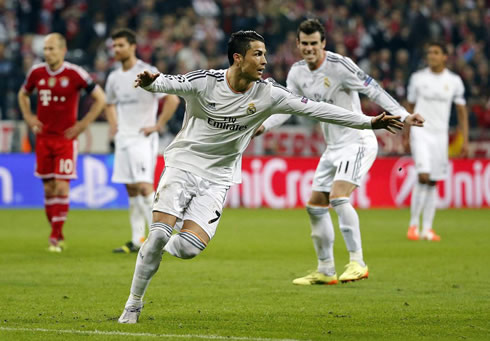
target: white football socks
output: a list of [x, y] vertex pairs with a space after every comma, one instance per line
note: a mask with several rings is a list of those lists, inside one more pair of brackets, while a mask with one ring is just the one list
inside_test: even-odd
[[339, 220], [339, 226], [341, 231], [348, 251], [350, 255], [350, 261], [357, 261], [361, 266], [365, 266], [362, 253], [362, 245], [358, 215], [347, 197], [343, 197], [341, 198], [336, 198], [331, 200], [331, 204], [338, 216]]
[[136, 265], [131, 287], [131, 293], [125, 306], [134, 306], [136, 301], [141, 301], [145, 293], [151, 279], [158, 269], [163, 255], [163, 249], [170, 238], [173, 230], [171, 226], [163, 223], [153, 223], [150, 228], [150, 232], [147, 239], [143, 244], [137, 256]]
[[132, 233], [132, 238], [131, 240], [133, 244], [140, 247], [145, 237], [145, 218], [143, 214], [141, 208], [140, 199], [139, 195], [134, 197], [129, 197], [129, 214], [130, 222]]
[[335, 235], [331, 218], [329, 214], [328, 207], [316, 206], [307, 206], [306, 209], [310, 219], [310, 223], [312, 232], [311, 235], [318, 260], [318, 271], [326, 275], [331, 276], [336, 273], [334, 262], [333, 247]]
[[437, 195], [436, 186], [427, 185], [427, 192], [424, 206], [423, 210], [422, 227], [422, 235], [426, 235], [431, 228], [432, 230], [432, 226], [435, 214], [436, 208]]
[[422, 184], [417, 181], [412, 192], [411, 203], [411, 211], [410, 226], [414, 226], [419, 227], [420, 215], [425, 202], [428, 190], [429, 185]]

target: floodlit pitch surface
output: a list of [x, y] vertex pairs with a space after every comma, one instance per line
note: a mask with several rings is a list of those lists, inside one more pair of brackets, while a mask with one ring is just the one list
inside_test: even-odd
[[[316, 267], [307, 216], [303, 210], [239, 210], [227, 209], [224, 213], [217, 235], [206, 250], [196, 259], [184, 261], [166, 255], [148, 290], [140, 323], [136, 325], [119, 325], [117, 321], [129, 291], [136, 255], [112, 254], [111, 250], [126, 241], [129, 235], [128, 215], [127, 211], [71, 211], [65, 229], [69, 249], [61, 255], [46, 252], [48, 229], [43, 210], [0, 210], [0, 340], [70, 340], [74, 339], [109, 340], [145, 340], [156, 339], [181, 340], [327, 340], [488, 339], [490, 332], [490, 210], [449, 210], [436, 212], [436, 226], [443, 239], [440, 243], [406, 241], [405, 236], [409, 210], [360, 210], [365, 258], [370, 268], [369, 280], [341, 285], [302, 287], [292, 285], [291, 280]], [[338, 274], [349, 259], [334, 215], [336, 230], [335, 254]]]

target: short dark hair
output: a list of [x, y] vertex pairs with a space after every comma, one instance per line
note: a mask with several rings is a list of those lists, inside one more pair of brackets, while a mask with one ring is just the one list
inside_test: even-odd
[[118, 38], [126, 38], [126, 39], [130, 45], [132, 45], [136, 44], [136, 33], [132, 30], [128, 28], [125, 28], [117, 30], [111, 35], [111, 37], [114, 40]]
[[297, 30], [297, 38], [299, 41], [300, 32], [302, 32], [308, 35], [312, 34], [316, 32], [319, 32], [321, 36], [321, 41], [325, 41], [325, 31], [324, 27], [318, 19], [307, 19], [300, 24]]
[[233, 55], [234, 53], [238, 53], [243, 56], [245, 56], [248, 49], [250, 49], [250, 42], [255, 41], [259, 41], [265, 43], [264, 39], [261, 35], [256, 32], [252, 30], [247, 30], [245, 31], [241, 30], [232, 34], [228, 42], [228, 59], [231, 66], [234, 62]]
[[435, 40], [436, 41], [430, 41], [427, 46], [430, 47], [431, 47], [435, 46], [440, 48], [443, 53], [443, 54], [448, 55], [448, 52], [447, 47], [443, 42]]

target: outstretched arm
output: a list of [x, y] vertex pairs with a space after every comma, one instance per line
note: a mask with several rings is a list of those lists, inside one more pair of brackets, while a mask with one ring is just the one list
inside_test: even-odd
[[419, 114], [410, 114], [389, 94], [370, 76], [363, 72], [350, 58], [342, 57], [342, 65], [345, 66], [343, 82], [348, 89], [354, 90], [364, 94], [384, 109], [394, 115], [400, 116], [402, 121], [409, 125], [419, 126], [423, 126], [424, 118]]
[[134, 86], [143, 88], [143, 89], [154, 93], [159, 92], [178, 95], [181, 96], [189, 95], [194, 93], [197, 85], [205, 79], [206, 71], [194, 71], [191, 76], [190, 73], [186, 75], [170, 75], [158, 73], [153, 73], [147, 70], [137, 75]]
[[273, 86], [271, 96], [272, 94], [273, 106], [272, 113], [282, 113], [305, 116], [311, 117], [320, 121], [349, 127], [359, 129], [386, 129], [391, 132], [395, 132], [396, 129], [400, 129], [404, 126], [399, 120], [400, 116], [389, 116], [384, 113], [373, 118], [357, 113], [345, 109], [328, 103], [311, 101], [305, 97], [300, 97], [292, 94], [284, 88]]

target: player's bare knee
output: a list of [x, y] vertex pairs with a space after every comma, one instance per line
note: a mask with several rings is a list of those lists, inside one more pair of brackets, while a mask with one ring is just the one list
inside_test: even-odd
[[56, 191], [55, 183], [54, 179], [50, 179], [48, 180], [43, 180], [43, 184], [45, 195], [49, 197], [57, 195], [56, 194], [55, 189]]
[[138, 196], [139, 192], [139, 189], [137, 185], [135, 184], [126, 184], [126, 186], [127, 192], [130, 197], [133, 197]]
[[307, 205], [312, 206], [328, 206], [329, 204], [329, 193], [327, 192], [321, 192], [313, 191]]
[[188, 231], [183, 231], [172, 236], [169, 241], [165, 247], [165, 251], [176, 257], [183, 259], [190, 259], [195, 257], [205, 249], [206, 245], [203, 241], [194, 234]]
[[147, 196], [154, 192], [152, 184], [146, 183], [140, 183], [139, 186], [139, 190], [138, 188], [139, 194], [140, 194], [146, 197]]
[[56, 180], [54, 186], [55, 195], [60, 196], [68, 196], [69, 194], [69, 181], [61, 180]]

